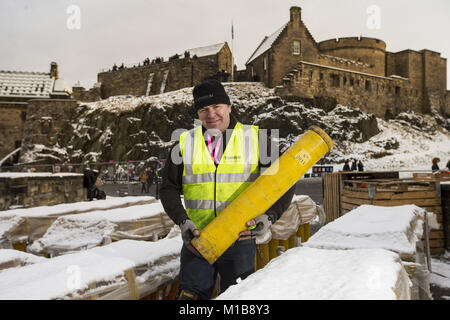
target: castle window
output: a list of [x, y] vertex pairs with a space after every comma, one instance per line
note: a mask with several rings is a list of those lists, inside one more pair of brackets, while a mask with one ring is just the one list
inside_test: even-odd
[[267, 57], [265, 56], [263, 60], [264, 68], [264, 70], [267, 70]]
[[354, 79], [352, 78], [350, 78], [350, 86], [354, 86]]
[[293, 43], [293, 55], [300, 55], [301, 47], [300, 41], [296, 40], [294, 40]]
[[21, 119], [24, 123], [25, 122], [27, 113], [23, 111], [21, 113]]
[[400, 87], [399, 86], [395, 86], [395, 93], [396, 95], [400, 95]]
[[371, 84], [369, 80], [366, 80], [365, 83], [365, 88], [367, 91], [371, 91]]
[[41, 134], [46, 134], [50, 133], [52, 126], [52, 118], [47, 117], [43, 117], [42, 119], [41, 117]]
[[333, 74], [330, 75], [331, 81], [331, 86], [334, 87], [339, 87], [340, 85], [340, 79], [339, 75]]
[[319, 76], [319, 80], [322, 81], [323, 79], [323, 73], [320, 73]]
[[310, 71], [310, 78], [312, 81], [313, 75], [313, 71]]
[[344, 75], [343, 80], [343, 85], [345, 86], [347, 82], [347, 79]]

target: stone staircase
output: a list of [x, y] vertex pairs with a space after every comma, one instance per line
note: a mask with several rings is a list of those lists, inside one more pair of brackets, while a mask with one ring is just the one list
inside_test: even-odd
[[299, 73], [302, 69], [302, 64], [303, 63], [299, 62], [294, 65], [292, 69], [286, 73], [286, 74], [282, 79], [282, 84], [279, 85], [275, 87], [275, 93], [281, 95], [288, 95], [292, 87], [295, 83], [296, 80], [298, 79]]

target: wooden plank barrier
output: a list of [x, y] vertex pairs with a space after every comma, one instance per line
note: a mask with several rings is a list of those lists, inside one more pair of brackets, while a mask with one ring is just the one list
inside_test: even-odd
[[430, 250], [431, 254], [441, 254], [445, 252], [444, 245], [445, 239], [444, 235], [442, 209], [441, 205], [440, 184], [438, 181], [428, 180], [420, 180], [416, 178], [412, 180], [407, 180], [393, 179], [389, 181], [376, 179], [368, 180], [346, 180], [342, 182], [342, 189], [340, 199], [342, 215], [350, 211], [363, 204], [368, 204], [382, 206], [397, 206], [411, 204], [416, 205], [428, 211], [436, 214], [437, 220], [440, 225], [439, 229], [430, 231]]
[[399, 172], [395, 171], [387, 171], [373, 172], [369, 171], [361, 172], [351, 171], [349, 172], [341, 172], [327, 173], [322, 176], [323, 202], [324, 209], [326, 216], [326, 223], [331, 222], [342, 216], [341, 205], [342, 182], [346, 180], [360, 180], [377, 179], [390, 180], [399, 178]]

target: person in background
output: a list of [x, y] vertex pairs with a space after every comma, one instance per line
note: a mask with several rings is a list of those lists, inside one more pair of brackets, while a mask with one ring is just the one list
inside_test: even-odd
[[141, 194], [144, 193], [148, 192], [147, 189], [147, 182], [148, 176], [144, 169], [140, 174], [139, 179], [140, 177], [141, 187]]
[[99, 175], [98, 170], [92, 170], [88, 167], [84, 169], [83, 183], [83, 187], [87, 189], [87, 197], [88, 201], [92, 201], [94, 199], [95, 195], [96, 184], [98, 175]]
[[440, 169], [438, 165], [439, 161], [440, 163], [440, 158], [436, 157], [432, 159], [432, 168], [431, 168], [433, 173], [441, 171], [440, 170]]
[[350, 171], [350, 169], [349, 160], [345, 160], [345, 162], [342, 170], [345, 171]]
[[449, 160], [446, 165], [447, 171], [450, 171], [450, 160]]
[[357, 165], [358, 167], [358, 171], [364, 171], [364, 166], [361, 160], [360, 159]]
[[357, 161], [355, 158], [352, 163], [351, 170], [352, 171], [357, 171]]

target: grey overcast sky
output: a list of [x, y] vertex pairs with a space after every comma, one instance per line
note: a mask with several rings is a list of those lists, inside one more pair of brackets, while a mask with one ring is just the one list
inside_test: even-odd
[[[270, 35], [289, 19], [289, 7], [294, 6], [302, 7], [302, 19], [317, 42], [338, 37], [360, 36], [375, 37], [386, 42], [388, 51], [395, 52], [407, 49], [419, 50], [428, 49], [439, 52], [443, 58], [450, 58], [450, 0], [444, 0], [229, 0], [21, 0], [0, 0], [0, 70], [49, 72], [51, 60], [58, 63], [60, 76], [71, 86], [79, 81], [88, 89], [95, 83], [100, 69], [109, 69], [115, 63], [136, 64], [148, 57], [152, 59], [158, 56], [167, 57], [176, 53], [182, 53], [186, 49], [228, 41], [231, 48], [231, 23], [234, 23], [234, 48], [235, 62], [240, 70], [245, 68], [245, 63], [265, 35]], [[373, 11], [367, 10], [374, 5], [379, 9], [379, 21]], [[71, 5], [79, 9], [79, 14], [71, 9]], [[447, 62], [447, 78], [450, 74], [450, 69]], [[450, 84], [447, 79], [447, 89]]]

